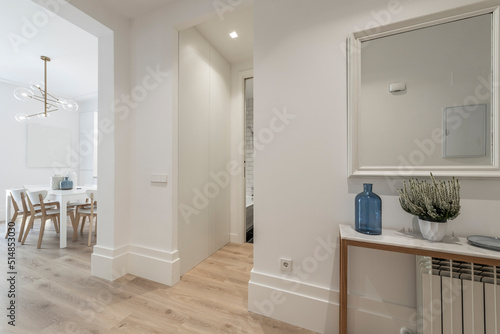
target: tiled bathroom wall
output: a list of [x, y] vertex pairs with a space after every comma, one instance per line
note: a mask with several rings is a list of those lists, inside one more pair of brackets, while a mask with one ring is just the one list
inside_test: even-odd
[[245, 109], [246, 107], [245, 116], [246, 120], [245, 139], [245, 149], [246, 171], [246, 194], [247, 198], [252, 198], [253, 203], [253, 184], [254, 186], [253, 177], [253, 163], [254, 159], [253, 132], [253, 98], [246, 98]]

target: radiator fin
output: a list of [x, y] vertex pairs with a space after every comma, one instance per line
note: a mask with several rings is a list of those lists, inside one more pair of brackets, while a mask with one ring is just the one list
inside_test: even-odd
[[441, 289], [442, 311], [442, 322], [443, 334], [451, 334], [462, 333], [462, 287], [460, 279], [445, 277], [441, 277]]
[[467, 280], [462, 280], [463, 288], [463, 310], [464, 334], [469, 334], [484, 333], [484, 284], [480, 282], [474, 282]]

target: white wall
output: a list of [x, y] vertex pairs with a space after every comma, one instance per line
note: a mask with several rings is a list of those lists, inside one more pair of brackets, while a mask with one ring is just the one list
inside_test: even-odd
[[[249, 288], [249, 306], [250, 310], [321, 332], [337, 334], [338, 318], [338, 258], [337, 237], [339, 224], [354, 224], [354, 196], [361, 191], [363, 182], [374, 182], [374, 191], [381, 195], [383, 203], [383, 227], [388, 228], [412, 227], [412, 218], [399, 207], [396, 193], [390, 180], [370, 178], [347, 179], [346, 57], [343, 46], [350, 32], [471, 3], [473, 1], [355, 1], [319, 1], [278, 0], [255, 2], [254, 72], [255, 76], [255, 134], [262, 141], [276, 116], [275, 109], [294, 116], [280, 133], [275, 131], [274, 138], [257, 154], [255, 162], [255, 212], [254, 267]], [[349, 301], [353, 308], [349, 310], [349, 333], [398, 333], [401, 325], [412, 322], [415, 304], [415, 257], [382, 252], [350, 248]], [[500, 196], [497, 190], [500, 185], [498, 181], [462, 180], [462, 214], [449, 225], [449, 230], [457, 235], [483, 234], [500, 235], [500, 228], [496, 220]], [[280, 272], [280, 257], [291, 258], [297, 271], [288, 278]], [[327, 247], [330, 239], [333, 248]]]
[[79, 156], [71, 153], [79, 151], [79, 114], [70, 112], [60, 111], [53, 113], [49, 119], [44, 119], [32, 118], [29, 124], [37, 124], [56, 128], [69, 129], [72, 135], [71, 148], [67, 150], [67, 160], [72, 167], [68, 168], [57, 169], [52, 167], [40, 168], [29, 168], [27, 165], [27, 135], [28, 123], [20, 123], [15, 120], [16, 113], [23, 113], [30, 114], [40, 112], [43, 108], [43, 103], [34, 101], [28, 101], [24, 102], [16, 99], [13, 94], [14, 90], [20, 86], [3, 82], [0, 82], [0, 101], [2, 101], [2, 111], [0, 114], [0, 136], [2, 144], [2, 164], [0, 178], [0, 220], [4, 220], [5, 214], [5, 193], [4, 189], [16, 188], [20, 188], [24, 185], [49, 185], [51, 176], [55, 174], [63, 173], [72, 169], [78, 172], [79, 160]]
[[95, 123], [97, 116], [97, 98], [93, 98], [80, 103], [79, 113], [80, 119], [79, 135], [80, 139], [80, 160], [78, 181], [80, 185], [93, 184], [98, 181], [94, 178], [95, 175], [94, 170], [96, 161], [95, 160], [95, 145], [98, 139], [96, 136], [97, 128], [95, 127]]
[[230, 175], [227, 170], [229, 161], [230, 87], [230, 64], [194, 27], [179, 32], [179, 214], [178, 239], [181, 276], [229, 242], [230, 222]]

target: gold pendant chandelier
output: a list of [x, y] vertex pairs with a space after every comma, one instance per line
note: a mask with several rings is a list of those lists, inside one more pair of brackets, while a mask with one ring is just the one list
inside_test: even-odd
[[52, 60], [48, 57], [42, 55], [40, 59], [44, 61], [44, 82], [36, 81], [30, 83], [30, 89], [22, 87], [15, 89], [14, 96], [21, 101], [27, 101], [31, 99], [44, 103], [44, 111], [42, 112], [32, 114], [18, 113], [15, 117], [16, 120], [20, 122], [27, 122], [33, 117], [46, 118], [50, 117], [50, 113], [57, 111], [61, 107], [67, 111], [78, 111], [78, 105], [75, 101], [62, 98], [58, 98], [52, 95], [47, 92], [47, 62]]

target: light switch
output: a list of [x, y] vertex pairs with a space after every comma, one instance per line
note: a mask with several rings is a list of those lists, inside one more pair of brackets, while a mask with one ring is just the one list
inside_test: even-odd
[[168, 179], [168, 175], [166, 174], [151, 174], [150, 181], [153, 183], [167, 183]]
[[406, 83], [404, 82], [400, 82], [398, 83], [391, 83], [390, 86], [390, 91], [391, 93], [405, 91], [406, 89]]

